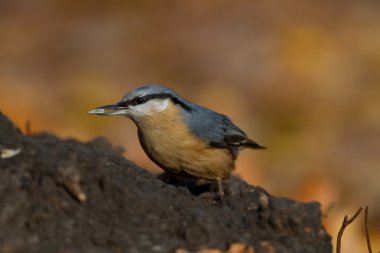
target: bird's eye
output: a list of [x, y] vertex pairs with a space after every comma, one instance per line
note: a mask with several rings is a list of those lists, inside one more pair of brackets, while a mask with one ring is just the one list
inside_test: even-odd
[[145, 101], [144, 97], [138, 97], [136, 98], [135, 99], [135, 104], [138, 105], [144, 103]]

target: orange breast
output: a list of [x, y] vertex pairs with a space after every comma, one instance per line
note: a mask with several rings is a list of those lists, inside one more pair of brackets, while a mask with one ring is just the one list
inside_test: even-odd
[[162, 168], [173, 173], [188, 174], [196, 177], [210, 179], [223, 178], [228, 178], [231, 172], [234, 168], [234, 160], [228, 149], [224, 149], [211, 147], [207, 143], [196, 136], [188, 129], [181, 119], [179, 109], [171, 102], [167, 109], [153, 116], [149, 116], [139, 119], [136, 123], [139, 129], [139, 139], [147, 155], [157, 164]]

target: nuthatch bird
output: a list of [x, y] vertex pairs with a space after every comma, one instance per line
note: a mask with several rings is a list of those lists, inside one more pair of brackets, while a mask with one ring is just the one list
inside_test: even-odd
[[172, 90], [160, 85], [147, 85], [131, 91], [123, 97], [121, 101], [115, 104], [103, 106], [89, 111], [88, 113], [107, 116], [122, 115], [132, 118], [138, 129], [138, 135], [140, 143], [149, 158], [165, 171], [171, 174], [218, 181], [219, 194], [224, 195], [221, 181], [230, 177], [231, 173], [235, 166], [235, 161], [241, 148], [247, 147], [255, 149], [265, 148], [252, 140], [226, 116], [215, 112], [199, 105], [189, 102], [178, 95]]

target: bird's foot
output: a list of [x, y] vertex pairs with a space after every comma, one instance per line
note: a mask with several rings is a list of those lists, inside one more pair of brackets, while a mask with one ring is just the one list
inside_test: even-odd
[[217, 178], [218, 190], [218, 195], [221, 199], [225, 194], [223, 189], [222, 180], [221, 178]]

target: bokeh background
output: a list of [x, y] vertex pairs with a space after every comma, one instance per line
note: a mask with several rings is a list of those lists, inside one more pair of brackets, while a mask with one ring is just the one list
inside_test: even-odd
[[[7, 115], [23, 130], [28, 119], [33, 132], [48, 131], [64, 138], [72, 137], [85, 142], [100, 135], [105, 136], [114, 144], [125, 147], [125, 156], [142, 166], [158, 172], [158, 168], [148, 160], [139, 145], [134, 124], [121, 117], [100, 117], [87, 114], [88, 109], [118, 101], [127, 91], [147, 83], [160, 83], [174, 89], [185, 98], [228, 115], [257, 142], [268, 147], [265, 151], [243, 151], [238, 161], [236, 173], [252, 184], [262, 186], [273, 194], [305, 201], [318, 201], [322, 203], [324, 222], [334, 241], [344, 215], [352, 215], [359, 206], [369, 205], [370, 209], [370, 230], [375, 251], [380, 250], [380, 2], [375, 0], [319, 1], [288, 0], [282, 1], [228, 1], [220, 0], [190, 1], [162, 1], [38, 0], [0, 0], [0, 110]], [[362, 216], [345, 232], [342, 252], [366, 252]]]

